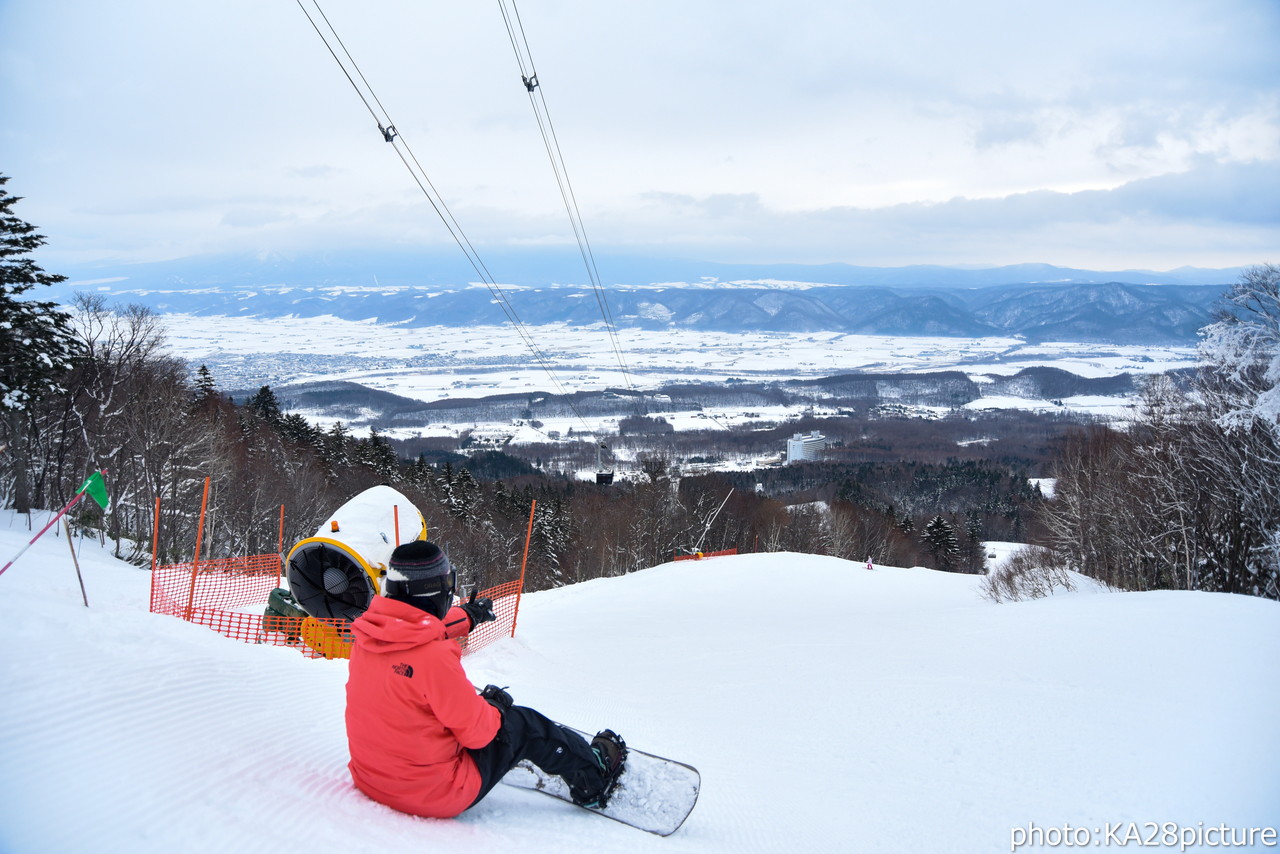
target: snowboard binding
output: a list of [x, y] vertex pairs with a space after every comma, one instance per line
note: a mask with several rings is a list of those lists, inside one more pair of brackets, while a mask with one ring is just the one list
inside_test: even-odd
[[628, 750], [624, 740], [612, 730], [606, 729], [599, 732], [591, 741], [592, 749], [600, 766], [603, 780], [601, 789], [596, 794], [579, 799], [575, 797], [574, 802], [581, 806], [592, 809], [602, 809], [607, 806], [624, 768]]

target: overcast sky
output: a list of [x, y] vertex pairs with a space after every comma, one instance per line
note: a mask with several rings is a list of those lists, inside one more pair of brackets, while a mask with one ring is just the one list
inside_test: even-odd
[[[679, 256], [727, 262], [845, 262], [864, 265], [1049, 263], [1105, 269], [1280, 263], [1280, 3], [1275, 0], [1074, 0], [1070, 2], [905, 0], [645, 0], [523, 0], [519, 9], [588, 232], [597, 251]], [[148, 261], [227, 251], [298, 253], [331, 248], [442, 247], [451, 240], [294, 0], [0, 0], [0, 170], [23, 201], [15, 211], [48, 237], [45, 266], [101, 260]], [[468, 236], [480, 248], [564, 244], [573, 238], [495, 0], [322, 0], [321, 5]]]

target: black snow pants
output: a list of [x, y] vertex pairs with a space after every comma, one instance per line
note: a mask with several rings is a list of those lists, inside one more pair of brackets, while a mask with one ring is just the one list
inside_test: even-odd
[[603, 774], [590, 745], [576, 732], [563, 727], [531, 708], [513, 706], [503, 714], [502, 725], [490, 744], [478, 749], [468, 749], [480, 772], [481, 786], [472, 806], [486, 796], [508, 771], [521, 761], [527, 759], [545, 772], [562, 777], [575, 795], [588, 799], [598, 793], [604, 782]]

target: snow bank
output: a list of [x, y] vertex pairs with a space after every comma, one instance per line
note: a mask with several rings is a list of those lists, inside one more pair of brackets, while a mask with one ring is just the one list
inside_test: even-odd
[[[312, 661], [286, 649], [241, 644], [146, 610], [147, 573], [113, 560], [88, 542], [82, 556], [91, 608], [83, 607], [64, 540], [48, 539], [0, 579], [0, 594], [9, 605], [1, 657], [0, 753], [4, 758], [0, 852], [224, 852], [276, 854], [305, 845], [352, 851], [697, 852], [849, 851], [939, 854], [1008, 851], [1013, 827], [1152, 821], [1274, 827], [1280, 819], [1280, 732], [1267, 722], [1280, 701], [1273, 663], [1280, 658], [1280, 605], [1244, 597], [1181, 593], [1062, 595], [1035, 602], [995, 605], [980, 598], [977, 577], [888, 568], [791, 553], [730, 557], [676, 564], [525, 597], [518, 637], [465, 659], [474, 682], [506, 684], [517, 700], [584, 729], [613, 726], [638, 747], [688, 761], [703, 771], [703, 797], [683, 830], [664, 841], [532, 793], [503, 787], [459, 820], [439, 821], [404, 816], [365, 799], [349, 785], [342, 715], [346, 662]], [[0, 551], [15, 552], [30, 534], [11, 515], [0, 518]]]

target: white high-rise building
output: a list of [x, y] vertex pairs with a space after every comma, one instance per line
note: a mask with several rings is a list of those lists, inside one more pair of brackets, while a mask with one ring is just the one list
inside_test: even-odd
[[826, 438], [817, 431], [813, 431], [807, 435], [796, 433], [787, 442], [787, 464], [818, 459], [826, 446]]

